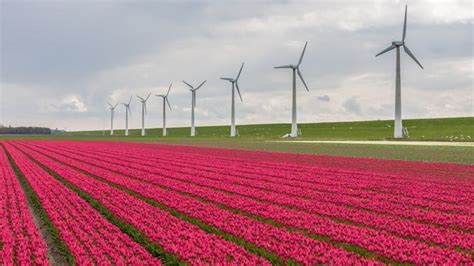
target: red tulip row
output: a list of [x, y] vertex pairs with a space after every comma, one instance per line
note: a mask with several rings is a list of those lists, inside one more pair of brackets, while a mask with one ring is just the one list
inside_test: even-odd
[[[455, 213], [447, 212], [441, 212], [433, 210], [423, 210], [418, 207], [394, 202], [388, 202], [377, 197], [373, 197], [369, 199], [368, 192], [362, 191], [353, 192], [357, 197], [352, 196], [346, 191], [351, 191], [351, 189], [341, 189], [340, 186], [341, 181], [334, 181], [330, 184], [324, 186], [320, 185], [316, 190], [308, 184], [304, 187], [293, 187], [291, 183], [283, 184], [286, 181], [275, 179], [262, 177], [262, 174], [242, 173], [237, 167], [233, 168], [228, 168], [217, 162], [212, 163], [213, 166], [203, 167], [197, 166], [202, 160], [194, 158], [190, 166], [188, 157], [187, 163], [180, 163], [175, 160], [171, 163], [162, 162], [162, 159], [156, 159], [151, 155], [143, 154], [150, 160], [144, 161], [139, 158], [135, 158], [127, 157], [126, 160], [130, 162], [142, 162], [137, 166], [145, 170], [150, 166], [173, 171], [177, 168], [179, 172], [186, 173], [187, 170], [199, 171], [199, 176], [202, 177], [233, 184], [246, 186], [248, 192], [251, 193], [251, 188], [289, 195], [295, 197], [299, 197], [302, 202], [312, 201], [332, 203], [353, 208], [359, 208], [389, 215], [388, 214], [426, 223], [431, 223], [443, 226], [452, 226], [471, 231], [474, 229], [474, 221], [468, 214], [472, 208], [467, 207]], [[98, 157], [111, 156], [102, 154], [96, 154], [92, 151], [88, 155], [95, 155]], [[248, 171], [253, 171], [253, 168], [242, 167]], [[125, 150], [120, 157], [127, 153]], [[323, 190], [319, 189], [322, 187], [326, 188]], [[364, 186], [364, 184], [359, 184], [359, 186]], [[221, 169], [221, 171], [212, 169]], [[361, 198], [361, 194], [365, 196]]]
[[[233, 161], [237, 161], [243, 159], [246, 161], [252, 161], [260, 163], [277, 163], [281, 165], [295, 166], [299, 167], [303, 166], [318, 167], [353, 170], [362, 172], [368, 169], [372, 172], [389, 176], [396, 176], [411, 180], [415, 179], [430, 182], [434, 181], [442, 183], [452, 183], [457, 184], [461, 179], [472, 186], [472, 177], [474, 173], [474, 166], [450, 163], [436, 163], [394, 160], [374, 159], [332, 156], [315, 156], [307, 154], [270, 152], [212, 148], [183, 146], [177, 145], [159, 145], [160, 152], [167, 151], [178, 152], [188, 154], [197, 154], [225, 158]], [[143, 149], [156, 150], [158, 145], [152, 145], [132, 144], [131, 142], [130, 146], [136, 147]], [[470, 181], [464, 179], [468, 174]], [[104, 144], [96, 141], [93, 145], [98, 144]]]
[[[66, 163], [75, 167], [79, 168], [104, 179], [127, 188], [185, 214], [198, 219], [210, 225], [232, 234], [256, 245], [261, 248], [264, 248], [277, 254], [285, 260], [292, 259], [298, 262], [306, 264], [329, 263], [351, 263], [349, 262], [374, 263], [363, 259], [357, 255], [334, 247], [327, 243], [315, 240], [298, 233], [289, 232], [283, 228], [278, 228], [232, 212], [218, 207], [214, 205], [155, 186], [151, 186], [143, 182], [127, 178], [112, 172], [83, 163], [79, 161], [66, 158], [60, 158]], [[47, 164], [57, 169], [53, 162], [44, 156], [32, 150], [25, 148], [24, 150], [43, 163]], [[45, 152], [49, 156], [56, 156], [57, 154]]]
[[[194, 162], [193, 167], [204, 167], [203, 170], [219, 173], [231, 171], [233, 175], [246, 177], [247, 172], [258, 177], [258, 181], [267, 181], [290, 185], [294, 187], [313, 187], [317, 185], [319, 190], [334, 192], [334, 186], [337, 186], [337, 193], [345, 193], [351, 196], [363, 197], [364, 194], [375, 194], [382, 200], [389, 198], [392, 203], [405, 207], [412, 206], [418, 210], [419, 207], [448, 212], [469, 212], [474, 206], [473, 200], [474, 196], [474, 186], [460, 183], [454, 187], [459, 190], [449, 192], [446, 187], [437, 187], [432, 184], [427, 187], [405, 182], [400, 184], [396, 179], [387, 180], [373, 173], [367, 173], [363, 175], [359, 173], [339, 171], [323, 171], [316, 169], [311, 169], [304, 171], [300, 169], [291, 169], [291, 171], [280, 170], [279, 165], [275, 164], [265, 167], [261, 164], [249, 164], [242, 160], [237, 164], [232, 164], [225, 160], [217, 158], [202, 158], [201, 155], [196, 155], [201, 159]], [[153, 154], [150, 149], [136, 148], [133, 152], [152, 159], [160, 156], [159, 160], [174, 165], [179, 162], [186, 163], [188, 158], [181, 153], [160, 152], [160, 154]], [[134, 156], [120, 146], [118, 153], [122, 156], [126, 155]], [[400, 190], [405, 194], [418, 194], [422, 198], [400, 196]], [[101, 151], [93, 147], [88, 148], [107, 155], [111, 147], [107, 147], [106, 151]], [[446, 203], [441, 200], [447, 200], [454, 203]], [[357, 178], [358, 182], [354, 184], [353, 179]], [[442, 194], [442, 199], [436, 197]], [[441, 221], [446, 218], [440, 217]], [[82, 148], [87, 148], [86, 144]], [[174, 158], [171, 162], [169, 158]], [[431, 191], [427, 195], [426, 191]], [[408, 186], [410, 190], [406, 191]]]
[[116, 227], [111, 224], [85, 201], [46, 172], [31, 161], [19, 151], [9, 144], [5, 144], [6, 148], [34, 191], [38, 197], [49, 218], [59, 231], [61, 239], [65, 242], [77, 264], [81, 265], [106, 264], [120, 264], [144, 262], [147, 263], [160, 264], [159, 260], [155, 259], [142, 247], [133, 241]]
[[[279, 204], [311, 213], [315, 213], [349, 221], [388, 231], [400, 235], [447, 246], [453, 248], [460, 247], [467, 250], [474, 249], [474, 236], [470, 234], [459, 232], [401, 219], [395, 216], [386, 216], [360, 210], [361, 207], [365, 209], [369, 206], [374, 210], [381, 212], [395, 213], [394, 206], [380, 201], [359, 200], [348, 197], [340, 196], [337, 190], [333, 193], [318, 195], [304, 190], [303, 197], [291, 196], [291, 187], [281, 187], [277, 185], [272, 186], [276, 193], [267, 190], [254, 189], [259, 186], [259, 181], [251, 181], [233, 183], [221, 182], [218, 175], [211, 174], [207, 171], [196, 171], [192, 169], [196, 163], [194, 159], [190, 162], [190, 167], [183, 166], [176, 168], [160, 163], [152, 163], [126, 158], [130, 163], [127, 167], [143, 171], [144, 175], [150, 172], [150, 169], [159, 169], [157, 173], [163, 175], [172, 176], [177, 173], [193, 175], [193, 183], [227, 191], [269, 202]], [[411, 213], [416, 213], [420, 219], [431, 222], [438, 218], [430, 216], [431, 212], [416, 209]], [[446, 213], [445, 217], [450, 217], [452, 221], [458, 223], [464, 218], [465, 223], [473, 222], [469, 215], [458, 215], [452, 218]], [[77, 159], [96, 156], [91, 152], [87, 155], [77, 155], [73, 152], [66, 153], [56, 149], [57, 153], [64, 154]], [[108, 156], [106, 162], [119, 164], [123, 164], [124, 160]], [[410, 212], [398, 206], [398, 212], [404, 215]], [[449, 223], [449, 219], [441, 217], [440, 223]], [[346, 205], [350, 205], [357, 208], [341, 207]], [[336, 205], [330, 202], [339, 202], [342, 206]], [[227, 182], [234, 177], [226, 177]], [[187, 181], [187, 177], [183, 176], [182, 180]], [[94, 159], [104, 158], [98, 156]], [[316, 201], [316, 195], [320, 197]]]
[[[166, 174], [172, 177], [164, 176], [161, 168], [152, 169], [152, 171], [160, 172], [160, 175], [138, 170], [137, 164], [120, 161], [121, 165], [110, 163], [111, 158], [105, 158], [108, 162], [84, 156], [81, 160], [108, 169], [126, 174], [153, 183], [171, 188], [176, 191], [193, 194], [208, 200], [266, 218], [272, 219], [282, 224], [307, 230], [308, 232], [329, 237], [336, 241], [345, 242], [356, 245], [385, 257], [402, 262], [426, 263], [433, 262], [471, 262], [470, 258], [464, 254], [442, 248], [432, 247], [426, 244], [411, 240], [403, 239], [384, 232], [340, 223], [305, 212], [283, 208], [277, 205], [233, 194], [223, 193], [217, 190], [191, 184], [187, 182], [195, 182], [196, 178], [194, 175], [184, 175], [171, 172]], [[65, 157], [50, 153], [50, 155], [60, 159]], [[190, 160], [190, 165], [194, 161]], [[238, 193], [243, 194], [243, 190]], [[196, 175], [200, 173], [196, 171]]]
[[26, 197], [2, 147], [0, 142], [0, 227], [1, 231], [0, 240], [1, 245], [0, 250], [0, 265], [11, 265], [15, 264], [22, 265], [48, 265], [48, 261], [46, 255], [46, 245], [34, 223], [33, 218], [29, 211]]
[[258, 264], [263, 264], [267, 263], [263, 259], [248, 252], [243, 248], [225, 240], [219, 236], [206, 233], [197, 226], [176, 218], [167, 212], [156, 207], [150, 205], [132, 196], [125, 192], [103, 183], [27, 149], [21, 148], [38, 161], [61, 176], [63, 178], [77, 187], [97, 200], [110, 210], [117, 217], [131, 224], [140, 230], [153, 241], [161, 245], [165, 251], [176, 255], [180, 259], [188, 262], [192, 264], [213, 263]]

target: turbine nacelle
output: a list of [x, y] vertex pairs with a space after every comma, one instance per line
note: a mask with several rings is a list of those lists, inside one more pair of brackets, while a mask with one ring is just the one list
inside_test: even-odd
[[402, 46], [405, 44], [404, 41], [393, 41], [392, 44], [394, 46], [399, 46], [397, 47]]

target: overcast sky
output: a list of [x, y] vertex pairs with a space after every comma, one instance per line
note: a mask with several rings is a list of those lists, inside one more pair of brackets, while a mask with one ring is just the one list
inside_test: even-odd
[[[245, 64], [240, 80], [243, 102], [236, 101], [237, 124], [291, 122], [291, 70], [273, 70], [276, 65], [296, 63], [306, 40], [308, 45], [301, 69], [310, 90], [306, 91], [298, 79], [297, 86], [299, 122], [339, 121], [374, 119], [394, 119], [395, 51], [374, 58], [376, 54], [402, 35], [404, 5], [408, 3], [407, 45], [426, 69], [421, 69], [405, 53], [401, 54], [402, 76], [402, 112], [404, 118], [474, 116], [473, 97], [473, 1], [392, 1], [145, 1], [1, 1], [1, 62], [0, 123], [6, 125], [33, 125], [72, 130], [109, 128], [109, 112], [107, 102], [125, 102], [133, 95], [131, 127], [140, 128], [140, 105], [135, 95], [158, 94], [165, 92], [171, 81], [173, 86], [169, 97], [173, 110], [167, 113], [170, 126], [188, 126], [190, 122], [191, 93], [182, 80], [196, 85], [204, 80], [208, 81], [197, 93], [196, 125], [229, 124], [230, 118], [231, 84], [218, 78], [236, 75], [243, 60]], [[161, 100], [153, 96], [148, 103], [147, 127], [161, 127]], [[116, 127], [123, 128], [125, 108], [119, 105], [116, 110]]]

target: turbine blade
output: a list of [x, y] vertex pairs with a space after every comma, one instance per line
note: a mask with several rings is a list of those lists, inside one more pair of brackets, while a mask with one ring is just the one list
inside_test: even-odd
[[192, 89], [193, 89], [193, 86], [188, 83], [187, 82], [183, 80], [182, 82], [184, 83]]
[[297, 73], [305, 87], [308, 92], [309, 92], [309, 90], [305, 81], [303, 78], [303, 77], [298, 67], [297, 72]]
[[143, 101], [145, 100], [141, 97], [137, 95], [138, 98], [142, 101]]
[[274, 67], [275, 69], [286, 68], [293, 68], [293, 66], [291, 65], [284, 65], [282, 66], [278, 66]]
[[110, 107], [114, 106], [109, 102], [107, 102]]
[[242, 98], [239, 87], [237, 82], [235, 83], [237, 91], [239, 95], [241, 101], [243, 101]]
[[205, 80], [195, 89], [193, 90], [197, 90], [205, 83], [206, 83], [207, 80]]
[[402, 46], [404, 47], [404, 51], [419, 65], [422, 69], [424, 69], [422, 65], [420, 63], [412, 53], [406, 45]]
[[300, 57], [299, 61], [297, 65], [299, 66], [301, 63], [303, 59], [304, 54], [307, 46], [308, 42], [306, 42], [303, 50]]
[[131, 103], [132, 97], [132, 95], [129, 100], [128, 105]]
[[145, 100], [146, 102], [148, 100], [151, 95], [151, 93], [149, 93]]
[[239, 78], [241, 74], [242, 70], [244, 66], [244, 62], [243, 62], [237, 76], [235, 80], [237, 81]]
[[118, 103], [116, 104], [115, 104], [113, 108], [115, 109], [117, 107]]
[[404, 43], [406, 35], [407, 17], [407, 4], [405, 7], [405, 15], [404, 20], [403, 35], [402, 40]]
[[389, 51], [397, 47], [393, 44], [392, 45], [382, 51], [376, 55], [376, 57]]
[[219, 79], [230, 81], [232, 81], [232, 78], [221, 78]]
[[172, 86], [172, 84], [171, 82], [168, 90], [166, 95], [167, 97], [169, 93]]
[[167, 97], [165, 97], [165, 100], [168, 105], [169, 109], [172, 110], [172, 109]]

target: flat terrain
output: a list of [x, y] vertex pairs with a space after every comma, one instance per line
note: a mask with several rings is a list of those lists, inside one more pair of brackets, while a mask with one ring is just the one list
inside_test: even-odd
[[[147, 129], [147, 136], [143, 137], [139, 136], [139, 130], [130, 130], [130, 136], [125, 138], [123, 130], [115, 130], [115, 136], [109, 136], [109, 131], [97, 131], [69, 132], [63, 135], [39, 136], [0, 136], [0, 139], [75, 140], [98, 141], [118, 141], [155, 143], [213, 147], [250, 150], [255, 150], [342, 156], [438, 162], [452, 162], [468, 164], [474, 164], [474, 148], [467, 146], [454, 146], [426, 145], [419, 146], [385, 145], [334, 143], [338, 141], [382, 141], [391, 141], [393, 121], [367, 121], [363, 122], [349, 122], [301, 124], [303, 136], [295, 141], [330, 141], [322, 143], [275, 143], [267, 141], [282, 141], [281, 136], [289, 132], [290, 128], [288, 124], [238, 126], [240, 137], [236, 138], [229, 138], [229, 126], [198, 127], [198, 137], [189, 137], [189, 128], [171, 128], [167, 137], [161, 137], [161, 129]], [[474, 117], [458, 118], [422, 119], [404, 120], [405, 125], [409, 128], [410, 137], [406, 140], [416, 143], [421, 142], [428, 144], [432, 141], [453, 142], [464, 142], [470, 146], [474, 133]]]
[[[156, 265], [205, 264], [290, 265], [341, 264], [468, 265], [473, 263], [474, 237], [474, 219], [471, 214], [474, 196], [474, 166], [468, 165], [414, 162], [223, 149], [169, 145], [113, 142], [47, 141], [0, 141], [0, 170], [6, 175], [0, 186], [0, 210], [5, 210], [5, 229], [3, 235], [12, 241], [2, 241], [2, 265], [18, 261], [22, 264], [46, 264], [49, 250], [56, 250], [54, 261], [64, 261], [68, 264], [92, 264], [105, 261], [116, 265], [144, 263]], [[38, 219], [45, 225], [40, 235], [34, 221]], [[27, 206], [36, 210], [30, 214]], [[53, 241], [42, 241], [50, 236]]]

